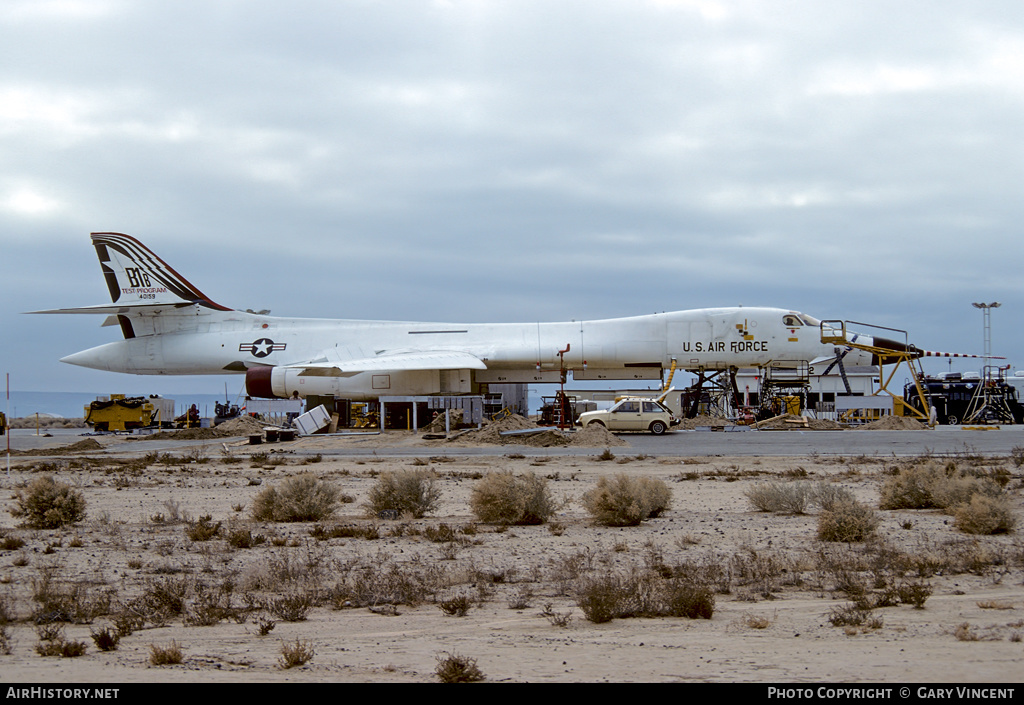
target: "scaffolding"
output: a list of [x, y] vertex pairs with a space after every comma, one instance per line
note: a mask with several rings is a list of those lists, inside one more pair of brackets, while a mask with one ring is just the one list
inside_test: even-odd
[[807, 361], [775, 361], [763, 368], [763, 377], [760, 384], [756, 417], [761, 420], [784, 414], [800, 415], [802, 411], [807, 408], [810, 389], [810, 376]]
[[[833, 320], [825, 320], [820, 323], [821, 343], [837, 345], [837, 358], [841, 368], [841, 347], [857, 349], [871, 353], [876, 359], [879, 373], [878, 388], [873, 395], [886, 394], [893, 398], [893, 404], [901, 404], [904, 415], [912, 416], [926, 423], [930, 423], [929, 412], [931, 405], [928, 392], [922, 381], [924, 374], [920, 361], [921, 353], [918, 349], [907, 342], [907, 331], [853, 321]], [[857, 342], [856, 337], [847, 336], [847, 322], [860, 328], [871, 328], [903, 334], [904, 343], [892, 342], [891, 347], [884, 347]], [[900, 396], [890, 391], [888, 387], [902, 364], [906, 364], [911, 376], [916, 394], [921, 403], [920, 409], [904, 402]], [[885, 366], [891, 366], [891, 372], [886, 376]]]
[[[1016, 390], [1005, 381], [1005, 374], [1009, 366], [1005, 367], [986, 365], [983, 371], [981, 382], [977, 385], [963, 420], [964, 423], [979, 423], [983, 422], [1011, 424], [1016, 423], [1013, 408], [1019, 408]], [[986, 355], [991, 352], [986, 348]]]

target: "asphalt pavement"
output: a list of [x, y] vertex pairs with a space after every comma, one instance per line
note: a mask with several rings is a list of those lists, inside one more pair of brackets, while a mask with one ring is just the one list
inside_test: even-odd
[[[858, 457], [912, 456], [930, 454], [951, 456], [969, 454], [1004, 457], [1019, 447], [1024, 453], [1024, 425], [987, 427], [940, 426], [931, 430], [901, 431], [867, 431], [861, 430], [827, 431], [796, 430], [782, 431], [673, 431], [662, 436], [647, 434], [619, 434], [630, 446], [611, 449], [618, 454], [644, 454], [659, 457], [754, 456], [801, 456], [812, 455]], [[328, 456], [353, 457], [371, 455], [382, 457], [413, 457], [428, 454], [458, 456], [499, 456], [514, 452], [531, 456], [554, 455], [592, 455], [595, 448], [570, 446], [543, 448], [515, 445], [465, 447], [379, 447], [380, 436], [373, 436], [362, 442], [347, 442], [344, 447], [326, 450], [307, 451]], [[81, 429], [60, 429], [51, 437], [37, 436], [30, 429], [14, 429], [9, 445], [13, 450], [64, 446], [83, 440]], [[209, 442], [210, 441], [147, 441], [144, 449], [165, 451]], [[266, 444], [260, 450], [287, 449], [287, 444]], [[0, 454], [6, 447], [6, 437], [0, 437]]]

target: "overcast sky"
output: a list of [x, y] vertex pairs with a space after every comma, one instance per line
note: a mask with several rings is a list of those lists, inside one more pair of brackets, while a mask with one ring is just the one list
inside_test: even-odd
[[109, 299], [89, 237], [91, 230], [133, 234], [220, 304], [295, 316], [476, 322], [589, 319], [719, 305], [771, 305], [902, 329], [922, 348], [982, 353], [982, 316], [970, 303], [1001, 301], [993, 316], [993, 350], [1024, 369], [1024, 334], [1016, 325], [1024, 305], [1020, 236], [1024, 219], [1024, 19], [1019, 2], [630, 0], [270, 1], [5, 0], [0, 6], [0, 363], [15, 390], [126, 392], [223, 391], [223, 378], [137, 379], [60, 364], [58, 357], [119, 338], [117, 327], [99, 328], [103, 316], [25, 316], [22, 311], [104, 303]]

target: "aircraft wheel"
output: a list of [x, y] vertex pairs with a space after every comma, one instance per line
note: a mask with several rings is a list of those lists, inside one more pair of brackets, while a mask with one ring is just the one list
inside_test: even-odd
[[949, 425], [955, 425], [958, 423], [959, 419], [954, 415], [949, 415], [946, 419], [946, 423]]
[[657, 435], [662, 435], [666, 432], [667, 428], [666, 424], [661, 421], [653, 421], [649, 428], [652, 434]]

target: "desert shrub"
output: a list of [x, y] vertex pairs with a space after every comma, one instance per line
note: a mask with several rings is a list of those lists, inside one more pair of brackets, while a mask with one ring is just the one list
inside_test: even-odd
[[17, 550], [25, 546], [25, 541], [19, 537], [11, 536], [4, 536], [2, 540], [0, 540], [0, 550]]
[[804, 482], [769, 482], [756, 484], [745, 492], [748, 499], [755, 508], [763, 512], [787, 514], [805, 514], [812, 492], [808, 484]]
[[125, 603], [115, 619], [115, 623], [122, 635], [130, 634], [132, 629], [141, 629], [146, 622], [156, 625], [166, 625], [171, 618], [185, 614], [187, 599], [193, 594], [195, 589], [193, 581], [187, 578], [167, 577], [148, 581], [144, 587], [142, 595]]
[[217, 590], [210, 590], [200, 585], [195, 590], [195, 595], [186, 606], [183, 616], [183, 623], [185, 627], [212, 626], [227, 618], [237, 615], [239, 611], [232, 608], [230, 602], [230, 592], [222, 588]]
[[285, 480], [278, 486], [267, 488], [258, 493], [253, 502], [251, 513], [254, 520], [261, 521], [290, 522], [320, 521], [328, 518], [335, 513], [339, 500], [340, 490], [328, 481], [320, 479], [309, 472]]
[[37, 653], [41, 656], [78, 657], [86, 654], [86, 644], [81, 641], [74, 641], [61, 639], [52, 641], [41, 641], [37, 644], [36, 649]]
[[329, 598], [336, 609], [371, 606], [385, 604], [414, 606], [421, 603], [446, 582], [444, 569], [437, 566], [416, 567], [387, 561], [353, 567], [330, 591]]
[[879, 505], [881, 509], [923, 509], [936, 507], [932, 491], [933, 487], [946, 477], [946, 468], [935, 461], [929, 461], [919, 465], [901, 468], [891, 477], [884, 482], [880, 491], [880, 501]]
[[156, 666], [181, 664], [183, 660], [183, 653], [178, 643], [173, 639], [167, 647], [161, 647], [151, 643], [150, 648], [151, 651], [149, 659], [150, 664]]
[[436, 509], [440, 499], [440, 490], [436, 487], [433, 474], [427, 470], [401, 470], [392, 472], [382, 472], [370, 493], [368, 506], [372, 513], [378, 515], [382, 512], [387, 511], [419, 518]]
[[819, 514], [818, 529], [817, 535], [820, 540], [838, 542], [857, 542], [862, 541], [873, 534], [878, 525], [879, 520], [875, 512], [859, 502], [846, 500], [837, 502], [831, 510], [824, 510]]
[[942, 481], [936, 484], [932, 491], [936, 506], [943, 508], [947, 514], [959, 505], [970, 502], [974, 496], [998, 497], [1002, 491], [999, 485], [990, 479], [957, 473], [949, 476]]
[[280, 664], [283, 669], [301, 666], [310, 661], [314, 657], [315, 652], [310, 642], [301, 642], [297, 639], [294, 644], [282, 643]]
[[976, 493], [968, 502], [961, 503], [954, 511], [954, 526], [965, 533], [973, 534], [988, 535], [1000, 533], [1007, 533], [1013, 530], [1016, 520], [1008, 501], [1005, 497], [994, 497]]
[[70, 583], [58, 582], [53, 570], [42, 570], [38, 578], [32, 578], [32, 599], [36, 604], [31, 617], [38, 624], [58, 622], [68, 622], [82, 624], [89, 624], [98, 616], [108, 612], [112, 601], [111, 591], [93, 591], [85, 583]]
[[69, 485], [54, 480], [52, 476], [47, 475], [36, 479], [25, 488], [17, 490], [14, 495], [15, 506], [9, 510], [12, 516], [24, 519], [23, 525], [30, 528], [43, 529], [53, 529], [76, 523], [84, 519], [86, 503], [81, 493], [72, 489]]
[[623, 587], [621, 578], [611, 573], [586, 577], [580, 581], [575, 592], [575, 602], [587, 619], [595, 624], [603, 624], [621, 615], [620, 607], [623, 597]]
[[305, 621], [309, 611], [313, 605], [313, 596], [307, 591], [297, 591], [286, 595], [267, 600], [264, 604], [264, 608], [274, 616], [286, 622], [294, 622]]
[[821, 510], [832, 510], [836, 504], [842, 502], [855, 501], [852, 491], [845, 487], [825, 481], [821, 481], [814, 484], [811, 494], [810, 501], [818, 506]]
[[437, 664], [435, 673], [441, 682], [448, 683], [478, 682], [485, 680], [485, 676], [477, 665], [476, 659], [452, 653], [445, 652], [436, 656]]
[[609, 526], [636, 526], [645, 519], [658, 516], [669, 507], [672, 492], [661, 479], [646, 477], [634, 477], [621, 474], [610, 478], [603, 476], [599, 478], [597, 486], [583, 495], [584, 506], [598, 524]]
[[995, 497], [1001, 493], [1000, 484], [994, 479], [963, 471], [952, 462], [942, 465], [934, 460], [922, 464], [901, 468], [883, 483], [880, 493], [880, 509], [919, 509], [936, 508], [943, 509], [950, 513], [954, 507], [969, 502], [976, 495]]
[[473, 487], [470, 503], [473, 512], [480, 521], [499, 524], [528, 525], [542, 524], [555, 514], [556, 506], [549, 492], [547, 480], [531, 472], [516, 476], [509, 472], [495, 472], [487, 475]]
[[664, 587], [664, 613], [670, 616], [685, 617], [693, 619], [711, 619], [715, 608], [715, 599], [714, 592], [709, 585], [700, 584], [688, 579], [676, 577], [665, 582]]
[[237, 549], [248, 549], [262, 544], [266, 542], [266, 537], [261, 534], [253, 535], [249, 529], [236, 529], [229, 532], [228, 539], [229, 545]]
[[577, 581], [575, 593], [576, 603], [588, 620], [595, 623], [604, 623], [616, 618], [647, 617], [667, 616], [711, 619], [715, 605], [714, 592], [709, 583], [701, 581], [697, 576], [687, 575], [685, 571], [669, 571], [668, 575], [652, 570], [631, 570], [625, 573], [606, 572], [583, 577]]
[[442, 600], [439, 604], [440, 609], [447, 615], [461, 617], [466, 615], [472, 606], [472, 601], [466, 594], [460, 594], [448, 599]]
[[865, 609], [855, 604], [848, 604], [846, 605], [834, 607], [830, 612], [828, 618], [829, 622], [834, 626], [859, 626], [863, 625], [872, 619], [872, 614], [870, 609]]
[[309, 531], [309, 535], [313, 538], [319, 541], [325, 541], [335, 538], [360, 538], [368, 540], [375, 540], [380, 538], [380, 532], [378, 526], [374, 525], [342, 524], [338, 524], [331, 526], [326, 526], [319, 524], [315, 524]]
[[187, 537], [192, 541], [199, 542], [210, 540], [219, 534], [222, 523], [220, 522], [213, 523], [211, 515], [204, 515], [197, 520], [188, 522], [185, 531]]
[[91, 636], [97, 648], [101, 651], [112, 651], [117, 649], [120, 639], [120, 635], [118, 631], [110, 627], [106, 627], [97, 631], [92, 631]]
[[933, 590], [931, 586], [921, 581], [911, 581], [900, 584], [897, 588], [897, 593], [900, 601], [905, 604], [912, 604], [915, 609], [924, 609], [924, 605]]

